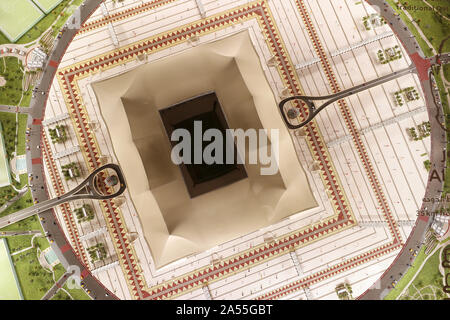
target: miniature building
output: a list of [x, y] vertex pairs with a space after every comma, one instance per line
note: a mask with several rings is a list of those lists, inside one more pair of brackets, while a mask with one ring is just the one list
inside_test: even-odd
[[379, 14], [375, 13], [373, 13], [369, 16], [369, 20], [370, 24], [374, 27], [378, 27], [383, 25], [383, 21]]
[[32, 68], [42, 68], [44, 65], [45, 61], [47, 57], [46, 53], [38, 47], [33, 49], [31, 53], [28, 55], [27, 62], [27, 67], [31, 69]]

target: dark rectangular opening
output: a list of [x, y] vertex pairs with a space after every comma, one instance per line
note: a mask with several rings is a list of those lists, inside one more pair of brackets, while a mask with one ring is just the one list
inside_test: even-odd
[[[231, 145], [226, 145], [226, 131], [229, 127], [216, 94], [213, 92], [188, 100], [167, 108], [160, 110], [160, 114], [169, 139], [169, 141], [173, 131], [177, 129], [185, 129], [191, 134], [191, 160], [189, 165], [183, 163], [179, 165], [186, 186], [191, 198], [217, 189], [238, 181], [247, 177], [244, 166], [237, 163], [237, 149], [234, 143]], [[234, 149], [234, 164], [225, 164], [207, 164], [202, 160], [200, 164], [194, 164], [194, 125], [195, 121], [200, 121], [202, 126], [201, 135], [208, 129], [217, 129], [223, 133], [223, 156], [225, 161], [227, 152]], [[202, 140], [202, 153], [206, 146], [212, 142]], [[173, 148], [178, 142], [174, 141], [170, 141]]]

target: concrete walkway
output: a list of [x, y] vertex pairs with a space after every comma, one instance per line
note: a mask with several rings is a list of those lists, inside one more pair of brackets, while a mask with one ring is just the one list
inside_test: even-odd
[[63, 275], [46, 293], [41, 299], [42, 300], [50, 300], [57, 292], [57, 291], [63, 287], [65, 283], [69, 278], [72, 274], [67, 272], [63, 274]]
[[7, 105], [0, 105], [0, 112], [4, 112], [19, 113], [28, 113], [30, 112], [30, 108], [28, 107], [22, 107]]

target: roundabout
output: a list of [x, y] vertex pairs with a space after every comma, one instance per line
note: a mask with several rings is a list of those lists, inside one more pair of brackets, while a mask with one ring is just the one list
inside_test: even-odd
[[[92, 298], [99, 299], [163, 299], [180, 297], [186, 299], [208, 296], [230, 299], [329, 298], [335, 295], [334, 289], [341, 281], [351, 281], [354, 294], [362, 299], [382, 299], [389, 290], [391, 276], [404, 272], [410, 248], [421, 242], [425, 231], [432, 221], [429, 217], [415, 215], [416, 210], [435, 210], [435, 203], [422, 203], [421, 198], [441, 197], [443, 179], [441, 175], [445, 161], [442, 156], [446, 141], [440, 125], [443, 121], [442, 108], [435, 108], [427, 60], [403, 23], [384, 1], [370, 1], [390, 25], [382, 27], [384, 32], [392, 28], [394, 34], [386, 40], [377, 40], [378, 45], [401, 44], [404, 55], [392, 68], [378, 64], [372, 55], [374, 43], [349, 58], [354, 67], [347, 66], [342, 60], [330, 58], [323, 38], [331, 35], [318, 35], [318, 29], [325, 33], [324, 22], [318, 23], [311, 19], [316, 4], [300, 0], [295, 1], [295, 14], [281, 3], [273, 4], [263, 1], [230, 5], [225, 11], [207, 7], [205, 18], [198, 17], [197, 6], [185, 11], [185, 4], [175, 4], [172, 0], [131, 3], [126, 11], [109, 3], [102, 10], [100, 2], [87, 0], [76, 12], [80, 25], [78, 29], [66, 28], [54, 45], [30, 106], [28, 126], [39, 135], [32, 136], [27, 154], [27, 170], [35, 177], [33, 198], [41, 204], [54, 196], [61, 197], [79, 183], [76, 179], [64, 181], [59, 172], [63, 166], [77, 162], [84, 177], [101, 168], [105, 162], [120, 163], [120, 157], [104, 118], [99, 110], [98, 96], [91, 84], [113, 77], [124, 75], [142, 65], [193, 50], [198, 46], [233, 36], [239, 32], [247, 32], [256, 53], [255, 61], [259, 64], [278, 103], [291, 96], [330, 97], [334, 103], [301, 131], [288, 133], [318, 205], [298, 212], [266, 227], [239, 235], [175, 260], [163, 266], [155, 263], [148, 236], [143, 237], [141, 212], [133, 196], [121, 189], [122, 196], [114, 200], [107, 196], [92, 204], [98, 214], [95, 223], [78, 224], [70, 212], [74, 209], [66, 201], [54, 210], [39, 212], [44, 230], [52, 234], [52, 247], [64, 267], [77, 266]], [[371, 91], [357, 94], [358, 99], [339, 94], [375, 78], [387, 77], [393, 72], [420, 91], [422, 98], [405, 111], [394, 106], [381, 83]], [[413, 112], [418, 112], [418, 119], [430, 121], [431, 138], [415, 144], [405, 138], [405, 124], [387, 128], [399, 118], [414, 124]], [[87, 251], [98, 237], [107, 244], [107, 254], [117, 260], [96, 270], [87, 257]], [[54, 120], [67, 126], [71, 140], [62, 147], [51, 143], [46, 122]], [[335, 9], [336, 21], [346, 15], [361, 17], [374, 8], [365, 5]], [[163, 17], [144, 28], [141, 23], [154, 9], [160, 17], [178, 15], [179, 21], [165, 26]], [[433, 169], [429, 173], [418, 166], [420, 154], [427, 152]], [[384, 228], [358, 227], [358, 221], [365, 220], [365, 216], [374, 221], [383, 221]], [[319, 65], [297, 70], [294, 66], [309, 57], [319, 59]], [[295, 38], [282, 17], [300, 26], [302, 41]], [[374, 72], [367, 80], [357, 63], [369, 63]], [[413, 228], [397, 225], [399, 220], [417, 220]], [[399, 161], [415, 163], [403, 173]], [[312, 50], [303, 52], [299, 46], [300, 42], [308, 43]], [[124, 186], [129, 177], [118, 174], [119, 184]], [[421, 101], [426, 108], [426, 113], [415, 111]], [[379, 113], [368, 111], [374, 104], [383, 109]], [[239, 283], [247, 279], [251, 285], [244, 289]], [[324, 10], [331, 13], [332, 4], [326, 4]], [[95, 234], [99, 227], [107, 229], [105, 233]], [[385, 79], [399, 86], [394, 77]], [[361, 74], [354, 78], [349, 68]], [[194, 18], [184, 15], [184, 11], [192, 13]], [[440, 179], [432, 179], [436, 171]], [[418, 75], [410, 74], [413, 67]]]

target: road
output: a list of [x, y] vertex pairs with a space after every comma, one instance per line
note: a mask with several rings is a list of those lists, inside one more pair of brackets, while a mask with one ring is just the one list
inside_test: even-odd
[[23, 113], [29, 113], [31, 109], [28, 107], [21, 107], [6, 105], [0, 105], [0, 112]]
[[41, 233], [41, 231], [37, 230], [29, 230], [25, 231], [4, 231], [0, 232], [0, 236], [11, 236], [28, 235], [40, 235]]
[[[58, 65], [66, 50], [79, 28], [65, 28], [60, 39], [56, 39], [52, 51], [49, 56], [43, 69], [44, 70], [35, 88], [35, 93], [31, 100], [29, 109], [27, 113], [29, 115], [27, 124], [31, 131], [27, 145], [27, 171], [32, 174], [33, 180], [33, 184], [32, 197], [39, 202], [42, 202], [49, 199], [45, 180], [41, 144], [42, 120], [44, 117], [48, 94]], [[108, 299], [106, 300], [118, 299], [115, 295], [102, 285], [90, 272], [87, 266], [82, 263], [75, 253], [58, 222], [53, 209], [49, 209], [38, 214], [42, 225], [47, 234], [51, 234], [52, 241], [51, 246], [60, 261], [65, 269], [72, 268], [79, 270], [82, 276], [86, 291], [93, 299]], [[86, 0], [79, 8], [80, 25], [84, 23], [87, 19], [97, 8], [101, 4], [102, 0]], [[72, 21], [70, 17], [68, 21]]]
[[[65, 194], [52, 199], [45, 200], [41, 202], [8, 215], [0, 218], [0, 229], [11, 224], [18, 222], [31, 216], [53, 208], [63, 203], [75, 200], [91, 199], [96, 200], [112, 199], [122, 194], [126, 188], [125, 180], [119, 166], [114, 164], [108, 164], [98, 168], [94, 171], [82, 182], [76, 187]], [[118, 177], [120, 188], [113, 193], [109, 194], [100, 193], [97, 189], [95, 182], [97, 174], [108, 168], [113, 169], [116, 173], [116, 177]]]
[[[436, 57], [429, 59], [425, 59], [422, 51], [413, 35], [399, 17], [395, 15], [395, 11], [383, 0], [368, 0], [368, 2], [381, 8], [381, 14], [389, 24], [400, 40], [411, 59], [416, 66], [419, 79], [423, 91], [429, 119], [431, 126], [431, 145], [430, 160], [432, 164], [425, 193], [423, 199], [433, 199], [429, 202], [423, 201], [418, 218], [414, 227], [401, 251], [391, 265], [374, 285], [358, 298], [365, 300], [374, 300], [383, 299], [389, 292], [392, 287], [393, 280], [398, 280], [407, 272], [412, 258], [409, 248], [417, 249], [421, 246], [424, 236], [432, 221], [432, 215], [437, 209], [439, 204], [433, 200], [441, 197], [444, 180], [443, 173], [445, 169], [446, 159], [446, 135], [442, 125], [444, 118], [442, 107], [435, 104], [433, 94], [434, 94], [430, 79], [430, 65]], [[449, 62], [449, 52], [440, 56], [441, 61]], [[427, 217], [427, 213], [432, 214]]]
[[[403, 44], [406, 50], [415, 64], [424, 93], [431, 125], [431, 151], [430, 160], [432, 164], [429, 182], [427, 186], [425, 196], [431, 199], [439, 197], [442, 191], [443, 179], [430, 179], [434, 170], [441, 174], [445, 164], [442, 153], [445, 149], [446, 137], [439, 122], [443, 122], [442, 109], [434, 105], [433, 92], [428, 76], [428, 70], [424, 66], [428, 60], [422, 59], [423, 55], [416, 41], [399, 17], [395, 16], [393, 10], [383, 0], [369, 0], [368, 2], [381, 7], [381, 13]], [[61, 38], [57, 39], [51, 52], [38, 85], [36, 86], [37, 94], [32, 98], [29, 110], [28, 125], [32, 131], [28, 145], [30, 149], [27, 152], [27, 169], [33, 176], [33, 183], [36, 189], [32, 193], [33, 198], [41, 202], [48, 199], [44, 176], [41, 145], [42, 120], [44, 116], [44, 112], [47, 99], [47, 94], [50, 88], [59, 63], [65, 51], [78, 29], [65, 29]], [[98, 299], [118, 299], [108, 290], [90, 273], [88, 269], [77, 257], [70, 245], [56, 219], [53, 210], [49, 209], [39, 213], [44, 230], [52, 235], [53, 242], [51, 246], [66, 269], [70, 266], [76, 266], [84, 276], [83, 281], [90, 292], [90, 297]], [[410, 260], [409, 248], [414, 247], [421, 243], [423, 236], [431, 221], [432, 220], [425, 216], [418, 219], [413, 231], [408, 239], [406, 244], [394, 262], [377, 283], [376, 287], [370, 289], [359, 298], [364, 299], [382, 299], [390, 285], [392, 276], [398, 279], [400, 273], [404, 273], [408, 269], [406, 265]], [[81, 23], [85, 21], [95, 10], [103, 0], [86, 0], [80, 8]], [[435, 210], [435, 204], [423, 202], [422, 210]], [[440, 60], [449, 60], [448, 54], [442, 56]]]
[[[280, 112], [288, 128], [295, 129], [305, 126], [322, 110], [327, 106], [336, 101], [412, 72], [416, 72], [418, 76], [424, 93], [424, 97], [431, 126], [431, 152], [430, 156], [431, 168], [425, 193], [423, 199], [436, 199], [441, 197], [444, 180], [444, 173], [446, 162], [446, 132], [443, 112], [441, 104], [436, 104], [434, 96], [439, 94], [433, 87], [431, 79], [431, 69], [433, 65], [450, 63], [450, 53], [442, 53], [426, 59], [414, 36], [395, 12], [384, 0], [368, 0], [367, 2], [380, 8], [380, 13], [390, 26], [405, 48], [413, 63], [407, 68], [331, 95], [323, 96], [295, 96], [282, 100], [279, 105]], [[425, 234], [432, 222], [433, 213], [437, 211], [439, 203], [435, 201], [429, 202], [423, 201], [415, 226], [402, 250], [390, 267], [372, 287], [358, 298], [363, 299], [382, 299], [390, 290], [393, 281], [400, 279], [409, 267], [413, 258], [410, 249], [417, 250], [421, 245]], [[294, 125], [288, 120], [283, 105], [292, 100], [303, 100], [308, 107], [308, 118], [299, 124]], [[317, 107], [313, 101], [327, 100]]]

